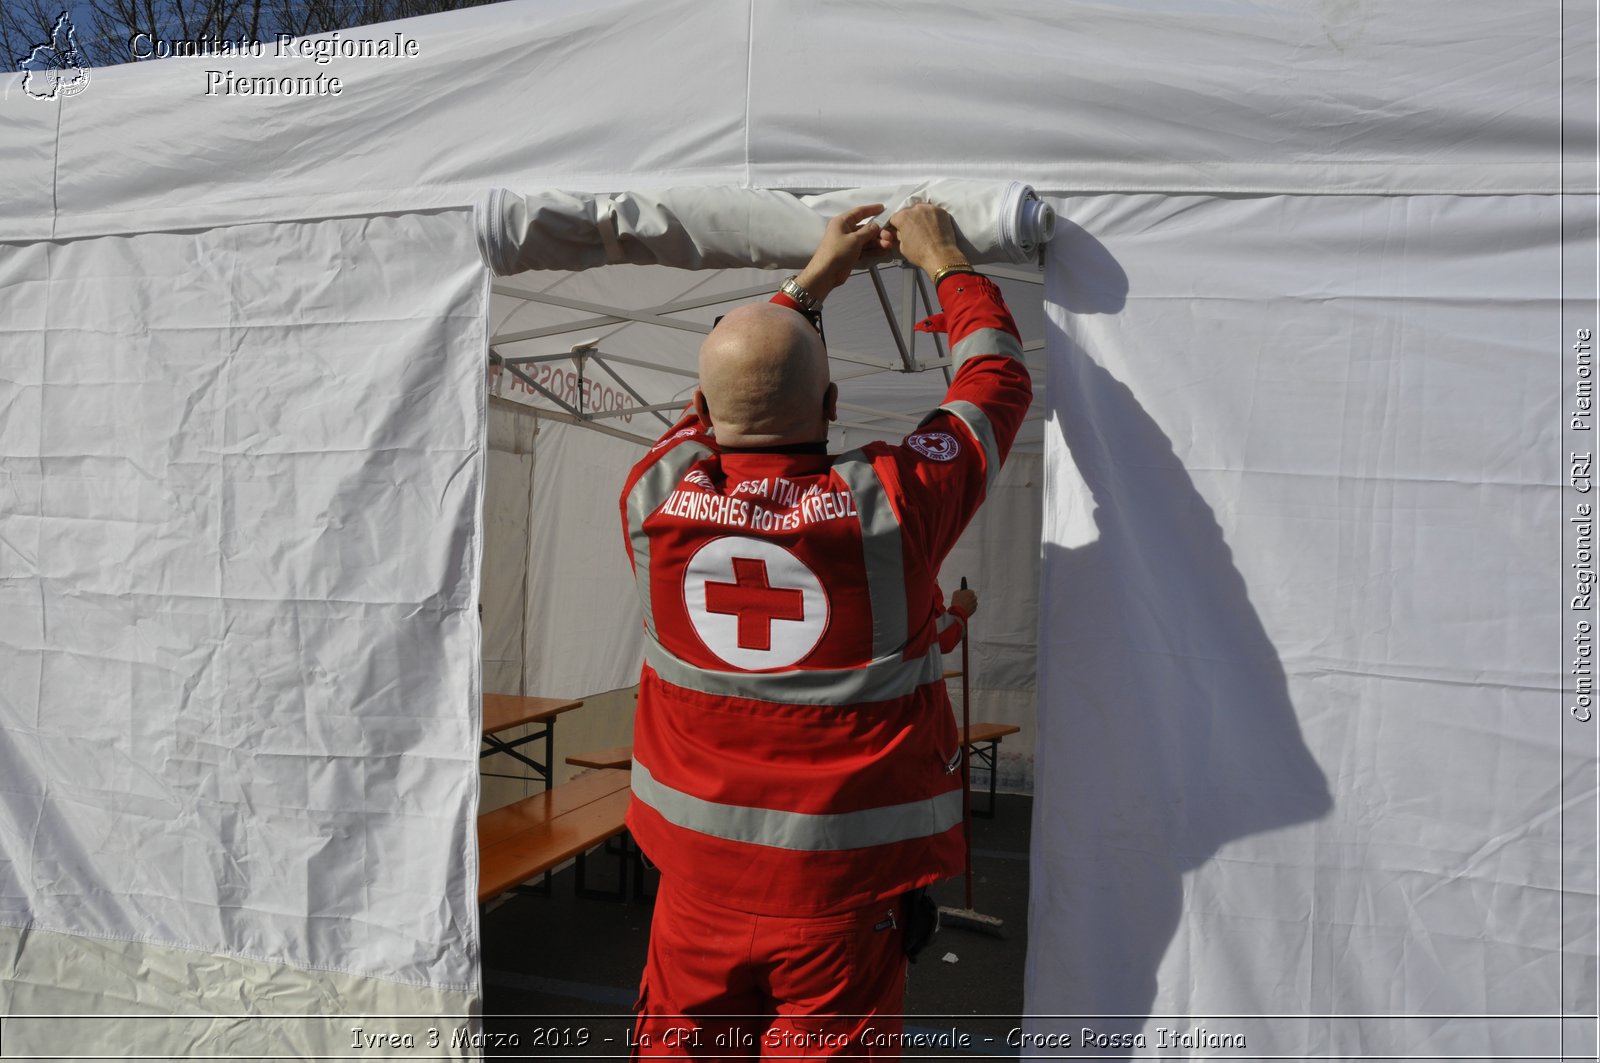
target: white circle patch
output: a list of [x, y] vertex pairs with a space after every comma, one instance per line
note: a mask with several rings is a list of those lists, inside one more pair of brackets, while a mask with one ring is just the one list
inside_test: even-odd
[[732, 666], [748, 670], [776, 669], [794, 664], [807, 656], [819, 641], [828, 623], [828, 601], [820, 580], [796, 555], [774, 543], [759, 539], [728, 536], [712, 540], [697, 551], [686, 565], [683, 590], [688, 615], [700, 639], [715, 656]]
[[950, 461], [958, 454], [960, 447], [959, 441], [951, 434], [940, 431], [914, 434], [908, 437], [907, 441], [911, 447], [929, 459], [942, 462]]

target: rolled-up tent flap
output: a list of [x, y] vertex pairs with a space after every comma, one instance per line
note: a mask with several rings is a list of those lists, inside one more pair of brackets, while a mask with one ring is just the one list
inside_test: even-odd
[[860, 204], [885, 203], [880, 222], [905, 205], [925, 201], [945, 207], [956, 221], [963, 250], [974, 264], [1037, 262], [1054, 226], [1054, 212], [1026, 185], [945, 179], [916, 184], [839, 190], [804, 197], [781, 191], [731, 187], [676, 187], [649, 193], [627, 192], [605, 195], [552, 191], [519, 194], [497, 187], [480, 198], [475, 210], [479, 247], [487, 264], [499, 276], [538, 269], [575, 271], [618, 263], [652, 264], [691, 269], [804, 267], [818, 243], [828, 218]]

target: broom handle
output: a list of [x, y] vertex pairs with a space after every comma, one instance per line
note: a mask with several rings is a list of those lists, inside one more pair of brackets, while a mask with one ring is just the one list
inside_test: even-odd
[[[962, 735], [963, 831], [965, 854], [965, 909], [973, 910], [973, 878], [971, 832], [971, 798], [970, 749], [967, 740], [970, 730], [969, 659], [968, 644], [968, 620], [963, 620], [961, 645], [962, 659]], [[967, 579], [963, 577], [961, 583], [962, 590], [967, 588]]]

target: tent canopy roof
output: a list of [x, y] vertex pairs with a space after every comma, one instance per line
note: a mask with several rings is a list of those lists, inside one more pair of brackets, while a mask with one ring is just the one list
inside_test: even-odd
[[[612, 190], [706, 183], [799, 190], [914, 181], [933, 176], [1026, 181], [1042, 192], [1186, 191], [1217, 193], [1552, 192], [1561, 180], [1560, 37], [1513, 5], [1425, 0], [1399, 5], [1246, 0], [963, 4], [945, 0], [916, 6], [836, 0], [795, 6], [729, 0], [519, 0], [343, 32], [341, 40], [415, 39], [414, 57], [333, 59], [325, 64], [294, 56], [178, 58], [96, 70], [80, 94], [41, 102], [14, 88], [1, 103], [6, 150], [0, 153], [0, 240], [31, 239], [465, 206], [486, 186]], [[207, 70], [245, 78], [340, 78], [339, 95], [224, 95]], [[1593, 129], [1567, 129], [1569, 187], [1593, 187]]]
[[[702, 271], [619, 265], [577, 272], [533, 271], [495, 280], [490, 348], [507, 360], [538, 359], [518, 367], [597, 427], [652, 442], [677, 415], [695, 388], [698, 347], [715, 318], [740, 303], [769, 297], [786, 272], [753, 269]], [[841, 413], [830, 443], [839, 451], [869, 440], [904, 436], [941, 401], [948, 378], [942, 370], [949, 353], [927, 334], [912, 334], [905, 322], [928, 311], [923, 298], [905, 284], [905, 270], [889, 264], [878, 270], [887, 305], [863, 270], [830, 296], [824, 315], [832, 378], [840, 387]], [[1025, 267], [985, 267], [985, 272], [1001, 284], [1023, 336], [1027, 361], [1035, 379], [1035, 404], [1016, 444], [1021, 451], [1042, 450], [1044, 357], [1042, 275]], [[528, 385], [504, 374], [496, 391], [547, 411], [557, 408], [552, 398], [532, 391]], [[892, 312], [918, 371], [906, 372], [889, 318]], [[666, 406], [664, 410], [621, 417], [617, 412], [640, 404]], [[580, 346], [592, 353], [573, 354]]]

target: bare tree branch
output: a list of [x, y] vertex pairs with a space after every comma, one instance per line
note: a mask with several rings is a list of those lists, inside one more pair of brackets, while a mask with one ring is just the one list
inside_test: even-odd
[[9, 61], [8, 69], [15, 70], [30, 54], [36, 46], [50, 42], [55, 21], [61, 13], [60, 8], [48, 0], [11, 0], [0, 14], [0, 45]]

